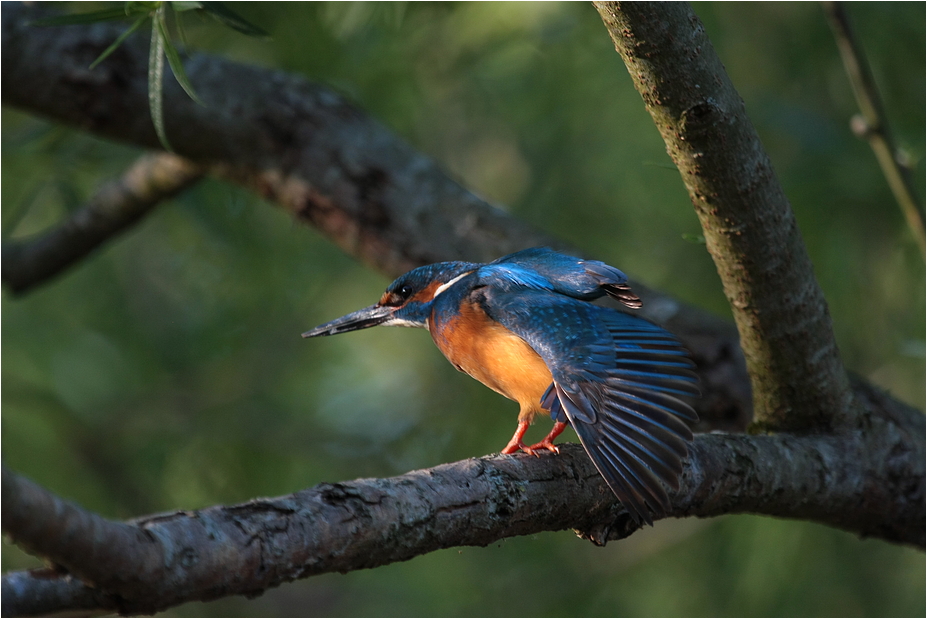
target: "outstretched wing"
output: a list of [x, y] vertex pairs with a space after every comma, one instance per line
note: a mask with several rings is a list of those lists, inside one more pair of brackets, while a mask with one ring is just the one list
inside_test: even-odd
[[522, 338], [545, 360], [554, 380], [542, 398], [542, 406], [550, 411], [553, 418], [571, 423], [596, 467], [636, 521], [651, 524], [653, 516], [662, 517], [670, 507], [664, 484], [676, 488], [692, 433], [684, 421], [698, 421], [695, 411], [679, 398], [698, 395], [697, 378], [688, 353], [672, 334], [646, 320], [566, 297], [526, 289], [503, 291], [486, 287], [483, 306], [489, 316]]
[[539, 247], [524, 250], [505, 256], [485, 266], [486, 272], [505, 277], [532, 288], [552, 290], [558, 293], [584, 300], [593, 300], [607, 294], [629, 307], [637, 309], [642, 306], [641, 301], [631, 289], [626, 275], [618, 269], [599, 261], [581, 259], [554, 251], [545, 247]]

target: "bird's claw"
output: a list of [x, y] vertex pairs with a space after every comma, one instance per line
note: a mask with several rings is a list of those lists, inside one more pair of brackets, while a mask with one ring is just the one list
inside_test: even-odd
[[558, 447], [548, 440], [544, 440], [529, 447], [522, 446], [522, 451], [531, 455], [540, 456], [537, 452], [543, 450], [549, 451], [559, 455], [560, 451]]
[[525, 453], [536, 457], [540, 457], [540, 452], [546, 450], [558, 454], [560, 453], [559, 447], [548, 441], [542, 441], [533, 445], [529, 446], [520, 441], [511, 441], [500, 453], [505, 454], [514, 454], [520, 450]]

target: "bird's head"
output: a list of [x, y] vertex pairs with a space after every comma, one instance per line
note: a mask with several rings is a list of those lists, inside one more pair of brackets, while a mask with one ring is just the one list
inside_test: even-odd
[[377, 303], [324, 324], [302, 334], [303, 338], [332, 335], [377, 326], [399, 326], [427, 328], [427, 320], [431, 311], [431, 303], [435, 297], [461, 278], [483, 265], [467, 262], [442, 262], [417, 268], [404, 274], [391, 283]]

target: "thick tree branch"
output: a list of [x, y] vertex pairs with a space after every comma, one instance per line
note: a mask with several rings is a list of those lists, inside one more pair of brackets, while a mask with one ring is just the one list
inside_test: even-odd
[[2, 282], [14, 292], [21, 293], [57, 275], [90, 253], [102, 244], [138, 221], [159, 203], [176, 195], [200, 180], [203, 175], [202, 168], [173, 154], [161, 153], [143, 156], [120, 179], [103, 186], [84, 206], [55, 228], [33, 239], [8, 241], [2, 248]]
[[[466, 545], [483, 546], [503, 538], [551, 530], [571, 529], [599, 544], [631, 534], [636, 528], [578, 445], [565, 445], [560, 456], [486, 456], [388, 478], [320, 485], [285, 497], [253, 500], [245, 504], [146, 517], [122, 525], [90, 514], [4, 469], [3, 478], [3, 531], [20, 545], [54, 561], [69, 573], [94, 585], [94, 589], [75, 588], [73, 580], [61, 573], [58, 588], [51, 586], [48, 573], [18, 573], [3, 577], [3, 614], [48, 613], [76, 608], [66, 603], [69, 594], [83, 607], [92, 602], [122, 613], [147, 614], [190, 600], [206, 600], [233, 594], [254, 594], [287, 581], [333, 571], [343, 572], [403, 561], [437, 549]], [[893, 413], [900, 424], [872, 415], [868, 430], [828, 436], [756, 436], [715, 434], [699, 436], [693, 445], [679, 491], [672, 494], [672, 516], [712, 516], [729, 513], [753, 513], [812, 520], [854, 532], [920, 547], [924, 546], [924, 417], [903, 407]], [[35, 589], [52, 590], [46, 605], [36, 603]]]
[[829, 313], [788, 201], [738, 95], [714, 51], [702, 25], [687, 3], [652, 3], [596, 2], [595, 4], [680, 173], [701, 222], [708, 250], [716, 265], [737, 324], [753, 388], [755, 418], [767, 428], [778, 430], [798, 430], [837, 425], [852, 419], [850, 387], [837, 350]]
[[851, 125], [854, 133], [868, 141], [875, 154], [881, 168], [922, 254], [925, 255], [925, 227], [922, 207], [918, 200], [909, 169], [899, 162], [899, 151], [893, 139], [879, 92], [862, 48], [851, 26], [843, 2], [821, 2], [829, 21], [851, 85], [862, 115], [854, 117]]

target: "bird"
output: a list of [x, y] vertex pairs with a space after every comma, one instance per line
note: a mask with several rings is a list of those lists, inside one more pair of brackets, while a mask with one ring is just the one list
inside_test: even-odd
[[[665, 516], [671, 507], [666, 487], [678, 490], [682, 464], [693, 436], [688, 423], [699, 420], [689, 401], [699, 395], [698, 378], [689, 352], [673, 334], [644, 318], [590, 302], [608, 295], [633, 311], [643, 306], [622, 271], [599, 261], [581, 259], [544, 247], [535, 247], [504, 256], [489, 263], [441, 262], [413, 269], [391, 283], [377, 303], [302, 333], [303, 338], [334, 335], [380, 325], [427, 328], [436, 346], [456, 368], [520, 405], [516, 431], [501, 454], [559, 452], [553, 441], [570, 425], [597, 469], [638, 527]], [[547, 413], [555, 423], [548, 436], [529, 447], [522, 441], [530, 423]]]

